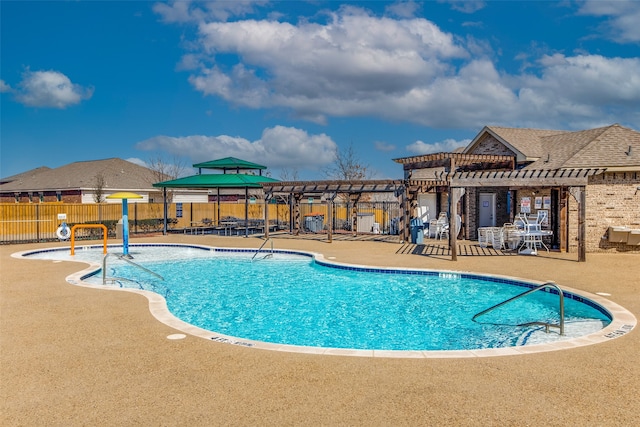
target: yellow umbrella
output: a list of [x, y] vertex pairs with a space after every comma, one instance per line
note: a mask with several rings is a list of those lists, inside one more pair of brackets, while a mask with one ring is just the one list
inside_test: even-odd
[[138, 199], [143, 198], [143, 196], [132, 192], [118, 192], [112, 194], [108, 196], [105, 197], [108, 199]]
[[128, 252], [128, 237], [129, 232], [128, 217], [128, 206], [127, 199], [140, 199], [144, 197], [140, 195], [132, 192], [117, 192], [105, 197], [108, 199], [122, 199], [123, 225], [123, 256], [128, 258], [132, 258]]

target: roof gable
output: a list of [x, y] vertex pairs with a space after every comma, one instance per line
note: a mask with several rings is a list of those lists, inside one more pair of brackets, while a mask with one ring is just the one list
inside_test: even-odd
[[[482, 149], [482, 144], [489, 138], [493, 138], [514, 154], [517, 158], [518, 163], [535, 160], [544, 154], [542, 138], [549, 136], [567, 133], [567, 131], [521, 128], [511, 128], [495, 126], [485, 126], [469, 145], [465, 148], [464, 153], [473, 154], [491, 154], [477, 151]], [[502, 152], [495, 154], [503, 154]]]

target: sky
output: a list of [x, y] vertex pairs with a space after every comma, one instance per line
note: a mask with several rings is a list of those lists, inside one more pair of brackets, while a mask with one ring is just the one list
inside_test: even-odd
[[273, 179], [332, 180], [336, 153], [344, 157], [350, 152], [371, 179], [400, 179], [404, 173], [395, 158], [446, 151], [467, 145], [486, 126], [571, 130], [584, 130], [616, 123], [638, 130], [640, 123], [640, 1], [448, 1], [281, 1], [249, 0], [197, 2], [113, 1], [1, 1], [0, 6], [0, 178], [43, 166], [54, 168], [74, 162], [117, 157], [145, 165], [155, 161], [184, 166], [183, 175], [194, 174], [193, 164], [231, 156], [265, 165]]

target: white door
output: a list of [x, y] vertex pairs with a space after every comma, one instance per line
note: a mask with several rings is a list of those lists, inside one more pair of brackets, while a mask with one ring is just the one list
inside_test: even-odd
[[418, 194], [417, 214], [418, 218], [422, 219], [423, 223], [427, 223], [431, 219], [437, 218], [437, 197], [435, 193], [425, 193], [423, 194]]
[[496, 195], [492, 193], [479, 193], [479, 227], [496, 227], [496, 217], [495, 213], [496, 207]]

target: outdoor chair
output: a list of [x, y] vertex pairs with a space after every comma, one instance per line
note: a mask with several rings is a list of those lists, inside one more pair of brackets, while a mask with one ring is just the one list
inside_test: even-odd
[[437, 234], [438, 222], [438, 220], [436, 219], [431, 219], [429, 222], [428, 231], [429, 235], [428, 233], [429, 238], [435, 238]]

